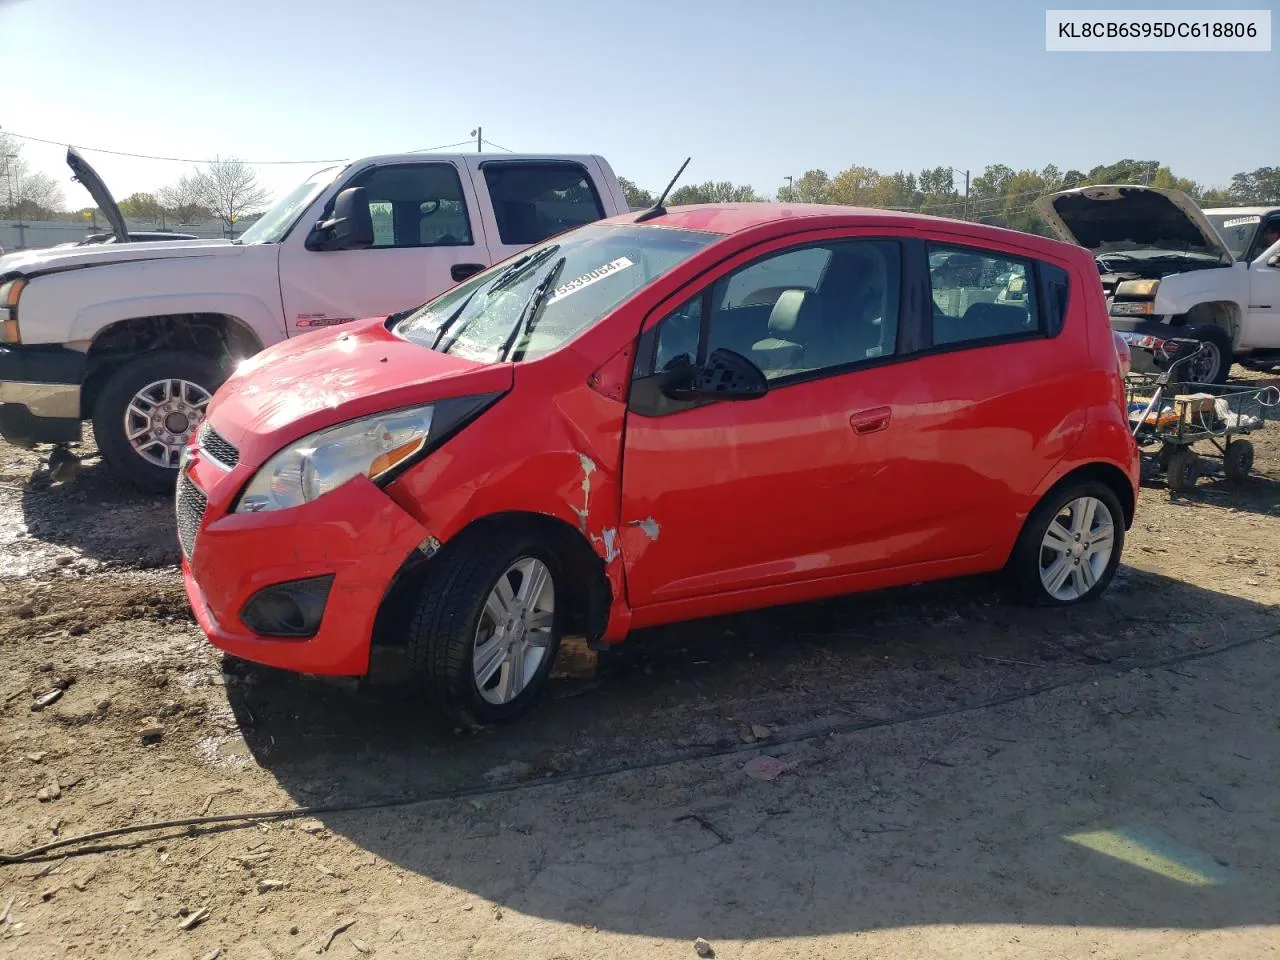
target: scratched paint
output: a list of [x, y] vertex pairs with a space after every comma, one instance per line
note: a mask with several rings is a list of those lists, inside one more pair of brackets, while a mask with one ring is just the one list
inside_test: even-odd
[[617, 545], [617, 532], [616, 528], [607, 528], [602, 531], [606, 564], [611, 563], [618, 557], [619, 553]]
[[588, 516], [590, 504], [591, 482], [591, 475], [596, 471], [596, 465], [592, 459], [585, 454], [579, 453], [579, 459], [583, 474], [581, 489], [583, 496], [583, 504], [581, 508], [571, 507], [578, 517], [580, 532], [587, 534]]
[[660, 534], [660, 526], [654, 518], [651, 516], [643, 520], [630, 521], [630, 525], [637, 527], [652, 541], [656, 541]]

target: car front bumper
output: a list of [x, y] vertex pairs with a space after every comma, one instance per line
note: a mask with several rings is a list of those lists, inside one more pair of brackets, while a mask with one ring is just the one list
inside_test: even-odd
[[82, 353], [59, 346], [0, 345], [0, 436], [16, 446], [29, 447], [42, 443], [74, 443], [81, 439], [81, 388], [86, 366], [86, 356]]
[[[230, 510], [255, 469], [240, 467], [228, 471], [202, 457], [198, 450], [192, 453], [179, 481], [178, 520], [184, 543], [182, 568], [186, 593], [201, 629], [216, 647], [237, 657], [295, 672], [339, 676], [361, 676], [368, 672], [371, 641], [375, 620], [386, 593], [405, 561], [430, 537], [425, 529], [373, 483], [360, 476], [310, 504], [289, 510], [236, 514]], [[260, 591], [273, 585], [319, 577], [333, 577], [318, 630], [307, 638], [265, 636], [252, 631], [241, 618], [246, 604]], [[192, 496], [188, 482], [200, 493]]]

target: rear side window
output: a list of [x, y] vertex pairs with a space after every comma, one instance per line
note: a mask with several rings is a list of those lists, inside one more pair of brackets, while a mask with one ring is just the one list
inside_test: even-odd
[[346, 186], [365, 188], [374, 231], [374, 249], [469, 245], [473, 243], [469, 218], [459, 176], [451, 163], [422, 163], [374, 167], [358, 175]]
[[932, 299], [933, 345], [938, 346], [985, 342], [1043, 332], [1032, 262], [973, 249], [931, 243], [927, 245], [929, 277]]
[[1049, 337], [1057, 336], [1062, 330], [1068, 310], [1069, 294], [1069, 274], [1059, 266], [1037, 261], [1040, 294], [1039, 301], [1042, 317], [1042, 328]]
[[492, 203], [502, 244], [532, 245], [561, 232], [604, 218], [604, 210], [595, 186], [587, 172], [580, 164], [567, 162], [542, 163], [534, 162], [488, 162], [483, 165], [485, 181]]

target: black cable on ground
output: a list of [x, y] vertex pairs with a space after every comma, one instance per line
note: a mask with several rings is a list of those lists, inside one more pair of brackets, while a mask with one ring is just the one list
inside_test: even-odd
[[[211, 815], [135, 824], [64, 838], [12, 854], [0, 854], [0, 865], [15, 865], [69, 847], [137, 833], [182, 827], [271, 820], [388, 809], [441, 801], [473, 798], [655, 769], [675, 764], [765, 750], [840, 734], [847, 734], [970, 713], [1023, 701], [1054, 691], [1095, 681], [1098, 673], [1092, 671], [1085, 676], [1048, 683], [1016, 693], [970, 705], [954, 706], [881, 720], [855, 721], [830, 725], [816, 731], [772, 738], [766, 743], [757, 742], [682, 751], [678, 754], [632, 764], [620, 763], [532, 780], [458, 789], [362, 803], [300, 807], [278, 810]], [[1210, 649], [1194, 651], [1157, 660], [1135, 663], [1118, 669], [1098, 671], [1112, 678], [1137, 670], [1156, 670], [1210, 657], [1280, 637], [1280, 632], [1274, 632], [1239, 640]], [[75, 856], [96, 851], [81, 850], [64, 855]]]

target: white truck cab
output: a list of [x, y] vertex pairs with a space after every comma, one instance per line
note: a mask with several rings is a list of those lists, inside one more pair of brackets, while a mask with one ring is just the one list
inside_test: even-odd
[[82, 421], [91, 420], [99, 450], [108, 462], [141, 488], [162, 490], [174, 483], [181, 449], [200, 419], [205, 405], [235, 363], [284, 338], [365, 317], [386, 315], [418, 306], [464, 278], [560, 231], [628, 211], [625, 194], [609, 164], [598, 155], [410, 154], [371, 157], [322, 169], [294, 188], [235, 240], [131, 242], [123, 218], [105, 185], [73, 148], [67, 162], [110, 221], [117, 243], [17, 252], [0, 257], [0, 437], [22, 446], [73, 444], [81, 439]]
[[1035, 209], [1063, 239], [1088, 248], [1096, 257], [1113, 329], [1134, 348], [1134, 370], [1156, 369], [1158, 349], [1168, 338], [1181, 337], [1201, 340], [1206, 347], [1189, 365], [1188, 378], [1205, 383], [1224, 383], [1234, 360], [1253, 367], [1280, 364], [1280, 206], [1202, 209], [1182, 191], [1131, 185], [1097, 185], [1059, 192], [1039, 199]]

